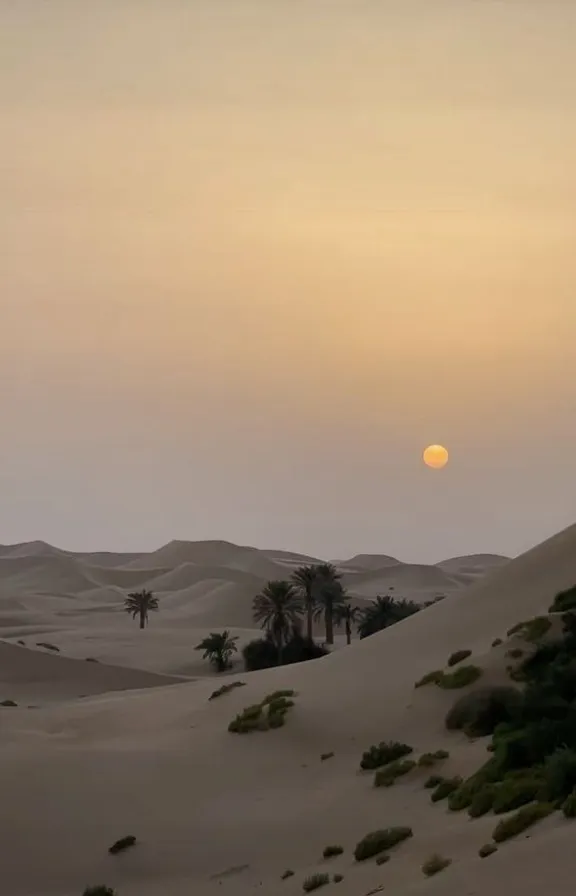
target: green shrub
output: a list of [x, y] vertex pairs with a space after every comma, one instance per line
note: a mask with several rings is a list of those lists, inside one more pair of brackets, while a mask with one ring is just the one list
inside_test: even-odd
[[567, 798], [562, 805], [562, 809], [563, 813], [566, 818], [571, 819], [576, 817], [576, 791], [573, 791]]
[[209, 702], [237, 688], [245, 686], [246, 683], [241, 681], [236, 681], [229, 684], [223, 685], [212, 693], [209, 698]]
[[431, 775], [426, 781], [424, 785], [425, 789], [433, 789], [437, 787], [446, 780], [443, 776], [435, 774], [437, 775]]
[[308, 893], [328, 884], [330, 881], [329, 875], [324, 873], [316, 873], [306, 879], [303, 883], [303, 890]]
[[428, 684], [432, 683], [437, 684], [440, 679], [442, 678], [443, 674], [443, 670], [435, 670], [430, 672], [423, 676], [420, 680], [415, 683], [415, 688], [419, 688]]
[[535, 803], [525, 806], [520, 809], [514, 814], [505, 819], [501, 820], [493, 832], [493, 839], [498, 843], [502, 842], [515, 836], [522, 832], [532, 825], [551, 814], [554, 810], [554, 805], [550, 803]]
[[569, 796], [576, 787], [576, 751], [567, 747], [563, 747], [555, 751], [546, 761], [544, 769], [544, 791], [547, 799], [554, 800]]
[[468, 814], [473, 818], [481, 817], [492, 810], [497, 790], [496, 786], [491, 784], [486, 784], [483, 788], [474, 795], [468, 809]]
[[449, 657], [448, 662], [448, 666], [452, 667], [456, 665], [471, 656], [472, 652], [471, 650], [460, 650], [455, 652]]
[[320, 758], [322, 762], [330, 759], [334, 757], [335, 753], [333, 752], [328, 752], [321, 754]]
[[262, 702], [262, 705], [273, 703], [273, 702], [287, 698], [291, 698], [296, 695], [294, 689], [284, 689], [275, 691], [266, 696]]
[[281, 880], [285, 880], [290, 878], [294, 876], [295, 872], [291, 869], [287, 869], [281, 876]]
[[453, 811], [461, 811], [471, 806], [473, 799], [489, 785], [494, 784], [498, 779], [500, 775], [500, 763], [493, 759], [487, 762], [471, 776], [460, 784], [460, 785], [449, 797], [449, 808]]
[[412, 829], [408, 827], [395, 827], [373, 831], [366, 835], [356, 846], [354, 853], [355, 861], [364, 861], [388, 850], [412, 836]]
[[14, 701], [10, 699], [6, 699], [0, 702], [0, 706], [5, 707], [10, 707], [12, 708], [17, 707], [18, 704]]
[[523, 702], [522, 693], [515, 688], [502, 686], [478, 689], [459, 698], [446, 716], [445, 724], [448, 730], [464, 730], [466, 734], [472, 737], [486, 736], [493, 733], [497, 726], [503, 722], [509, 722], [518, 716]]
[[418, 766], [424, 768], [429, 768], [434, 766], [438, 762], [449, 758], [449, 753], [444, 750], [439, 750], [432, 753], [423, 753], [418, 760]]
[[289, 698], [294, 695], [294, 691], [278, 691], [268, 695], [259, 703], [247, 707], [231, 721], [228, 727], [228, 731], [241, 734], [256, 731], [265, 731], [282, 727], [285, 723], [285, 715], [295, 702]]
[[549, 612], [564, 612], [576, 609], [576, 584], [570, 588], [557, 594], [552, 604], [549, 609]]
[[462, 777], [454, 777], [452, 778], [444, 778], [438, 786], [434, 790], [431, 795], [431, 801], [435, 803], [445, 799], [455, 792], [462, 784]]
[[524, 639], [530, 642], [535, 642], [542, 638], [549, 630], [552, 624], [550, 619], [545, 616], [540, 616], [517, 624], [510, 629], [507, 634], [510, 636], [514, 634], [521, 634]]
[[60, 648], [50, 643], [46, 642], [37, 642], [36, 646], [38, 646], [54, 652], [60, 652]]
[[338, 845], [329, 845], [324, 848], [323, 853], [323, 858], [329, 858], [341, 855], [344, 851], [343, 847]]
[[114, 855], [134, 846], [137, 842], [135, 836], [129, 835], [118, 840], [108, 849], [109, 853]]
[[398, 777], [406, 775], [416, 767], [416, 762], [412, 760], [397, 760], [377, 770], [374, 779], [374, 785], [377, 787], [387, 787], [392, 785]]
[[512, 648], [506, 652], [506, 656], [512, 659], [519, 659], [524, 655], [524, 651], [520, 648]]
[[498, 847], [492, 843], [488, 843], [481, 847], [478, 854], [481, 858], [485, 858], [490, 856], [494, 854], [494, 853], [498, 851]]
[[443, 674], [440, 679], [436, 682], [438, 686], [444, 689], [456, 689], [468, 686], [480, 678], [482, 674], [482, 670], [478, 667], [473, 665], [461, 666], [454, 672]]
[[[242, 654], [246, 671], [254, 671], [278, 666], [278, 651], [276, 645], [270, 636], [250, 641], [242, 650]], [[294, 634], [285, 646], [282, 655], [282, 665], [287, 665], [317, 659], [329, 654], [329, 650], [321, 645], [300, 635]]]
[[342, 882], [344, 878], [342, 874], [335, 874], [333, 877], [333, 881], [334, 883], [338, 883]]
[[494, 648], [499, 646], [503, 643], [502, 639], [498, 638], [493, 641], [491, 646]]
[[373, 770], [403, 757], [413, 752], [413, 748], [406, 744], [393, 741], [383, 742], [378, 745], [373, 746], [363, 754], [360, 767], [365, 770]]
[[116, 896], [116, 892], [115, 890], [104, 885], [99, 885], [95, 886], [88, 887], [83, 891], [83, 896]]
[[493, 802], [493, 810], [495, 814], [501, 814], [518, 808], [534, 801], [541, 789], [541, 780], [537, 778], [527, 778], [516, 780], [512, 779], [506, 780], [497, 788]]
[[442, 871], [451, 864], [451, 860], [434, 853], [423, 865], [422, 868], [423, 873], [428, 877], [432, 876]]

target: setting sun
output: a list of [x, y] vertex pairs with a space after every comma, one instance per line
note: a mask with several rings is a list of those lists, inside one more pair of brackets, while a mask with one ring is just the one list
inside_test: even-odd
[[423, 451], [423, 459], [425, 464], [429, 467], [435, 469], [441, 469], [448, 463], [449, 455], [447, 449], [440, 445], [430, 445]]

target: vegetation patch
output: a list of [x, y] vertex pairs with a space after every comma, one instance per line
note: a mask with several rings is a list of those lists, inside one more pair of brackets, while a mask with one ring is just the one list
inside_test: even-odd
[[498, 847], [494, 843], [489, 843], [482, 846], [477, 854], [481, 857], [479, 858], [484, 858], [488, 857], [492, 855], [498, 851]]
[[552, 624], [550, 619], [545, 616], [540, 616], [517, 624], [508, 630], [508, 635], [521, 634], [524, 639], [530, 642], [536, 642], [546, 635], [550, 629]]
[[236, 681], [229, 684], [223, 685], [212, 693], [209, 698], [209, 702], [219, 697], [232, 691], [237, 688], [242, 687], [246, 685], [246, 683], [241, 681]]
[[55, 652], [60, 652], [60, 648], [50, 643], [46, 642], [38, 642], [37, 641], [36, 646]]
[[439, 762], [449, 758], [449, 753], [444, 750], [439, 750], [433, 753], [425, 753], [420, 756], [417, 763], [420, 768], [431, 768]]
[[377, 830], [366, 835], [356, 846], [354, 853], [354, 857], [358, 862], [367, 860], [389, 850], [400, 843], [413, 836], [411, 827], [392, 827], [392, 828]]
[[433, 791], [431, 795], [431, 801], [435, 803], [443, 800], [447, 798], [456, 791], [462, 784], [462, 778], [458, 776], [457, 777], [445, 778], [441, 781]]
[[451, 860], [438, 854], [434, 854], [423, 864], [422, 869], [423, 873], [428, 877], [433, 876], [447, 868], [451, 864]]
[[333, 881], [334, 883], [338, 883], [342, 882], [344, 878], [342, 874], [335, 874], [333, 877]]
[[14, 701], [10, 699], [6, 699], [0, 702], [0, 706], [5, 707], [17, 707], [18, 704]]
[[334, 757], [335, 753], [333, 752], [327, 752], [322, 754], [321, 755], [320, 757], [321, 761], [326, 761]]
[[448, 666], [452, 667], [458, 664], [472, 655], [472, 650], [458, 650], [451, 655], [448, 660]]
[[282, 727], [285, 723], [285, 717], [289, 709], [294, 706], [294, 702], [291, 698], [295, 693], [291, 690], [273, 692], [258, 703], [245, 708], [228, 726], [229, 732], [242, 734], [257, 731], [265, 731]]
[[492, 810], [497, 790], [495, 785], [487, 784], [477, 793], [473, 797], [468, 809], [468, 813], [471, 818], [477, 818], [486, 814]]
[[95, 886], [88, 887], [83, 891], [83, 896], [116, 896], [116, 891], [113, 889], [104, 885], [99, 885]]
[[291, 869], [287, 869], [281, 876], [281, 880], [285, 880], [290, 878], [294, 876], [295, 872]]
[[390, 856], [390, 855], [386, 853], [381, 853], [376, 859], [376, 864], [379, 866], [383, 865], [389, 862], [391, 857]]
[[374, 779], [374, 785], [377, 787], [387, 787], [391, 786], [395, 783], [396, 779], [407, 774], [417, 766], [415, 760], [397, 760], [377, 770]]
[[108, 850], [110, 854], [117, 854], [136, 845], [136, 837], [134, 836], [130, 835], [117, 840]]
[[308, 893], [313, 891], [326, 885], [330, 882], [330, 878], [328, 874], [322, 873], [317, 873], [307, 878], [303, 883], [303, 890]]
[[509, 722], [518, 716], [523, 701], [522, 692], [513, 687], [502, 687], [483, 688], [467, 694], [458, 699], [446, 717], [445, 723], [448, 730], [463, 730], [468, 736], [475, 737], [485, 736], [493, 733], [496, 727], [504, 722]]
[[281, 652], [271, 634], [267, 633], [263, 638], [256, 639], [248, 643], [242, 650], [245, 671], [255, 671], [282, 665], [288, 665], [317, 659], [328, 655], [330, 651], [325, 647], [308, 638], [303, 636], [297, 632], [293, 633], [283, 645]]
[[344, 853], [344, 849], [341, 845], [329, 845], [324, 848], [323, 853], [323, 858], [330, 858], [338, 856]]
[[495, 814], [502, 814], [521, 807], [534, 801], [540, 792], [542, 787], [542, 780], [536, 777], [530, 778], [526, 778], [517, 780], [511, 779], [506, 780], [496, 788], [492, 807]]
[[571, 819], [576, 818], [576, 791], [574, 791], [567, 798], [562, 805], [562, 811], [564, 815], [567, 819]]
[[502, 639], [498, 638], [496, 638], [492, 643], [491, 647], [492, 646], [494, 648], [499, 646], [503, 643]]
[[555, 808], [554, 804], [550, 803], [533, 803], [520, 809], [513, 815], [499, 822], [493, 833], [493, 839], [498, 843], [503, 842], [521, 833], [528, 828], [551, 814]]
[[519, 659], [524, 655], [524, 651], [520, 648], [512, 648], [506, 652], [506, 656], [512, 659]]
[[575, 585], [568, 589], [558, 593], [549, 609], [549, 612], [564, 612], [576, 609], [576, 585]]
[[419, 688], [425, 686], [429, 684], [436, 684], [440, 681], [444, 674], [442, 670], [433, 670], [425, 675], [418, 681], [415, 684], [415, 688]]
[[425, 789], [432, 789], [436, 788], [446, 780], [444, 776], [439, 775], [431, 775], [426, 781], [424, 785]]
[[481, 677], [482, 671], [478, 666], [472, 665], [461, 666], [452, 673], [444, 673], [436, 683], [440, 687], [444, 689], [457, 689], [468, 686], [473, 683]]
[[393, 741], [384, 741], [377, 745], [374, 745], [364, 752], [360, 764], [361, 769], [366, 770], [374, 770], [379, 768], [403, 757], [413, 752], [413, 748], [406, 744]]

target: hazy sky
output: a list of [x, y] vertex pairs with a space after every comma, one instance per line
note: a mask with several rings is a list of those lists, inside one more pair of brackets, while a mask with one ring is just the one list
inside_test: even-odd
[[[149, 549], [173, 538], [217, 538], [335, 557], [378, 550], [418, 561], [484, 549], [516, 554], [576, 519], [576, 3], [572, 0], [41, 0], [4, 0], [0, 5], [0, 421], [0, 543], [41, 538], [71, 549]], [[442, 473], [426, 470], [419, 459], [426, 444], [439, 441], [451, 450], [452, 462]]]

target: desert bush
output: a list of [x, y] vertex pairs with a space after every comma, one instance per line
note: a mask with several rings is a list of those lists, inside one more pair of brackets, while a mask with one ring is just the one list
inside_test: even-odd
[[567, 797], [576, 789], [576, 751], [567, 747], [563, 747], [555, 751], [546, 761], [544, 768], [544, 794], [549, 801]]
[[116, 854], [125, 850], [135, 845], [137, 841], [135, 836], [130, 835], [117, 840], [108, 850], [110, 854]]
[[[242, 650], [243, 661], [246, 671], [254, 671], [278, 666], [278, 648], [270, 636], [250, 641]], [[329, 654], [329, 650], [323, 646], [294, 632], [289, 641], [285, 644], [282, 654], [282, 665], [287, 665], [317, 659]]]
[[420, 756], [417, 763], [419, 767], [426, 768], [431, 768], [438, 762], [449, 758], [449, 753], [444, 750], [439, 750], [432, 753], [425, 753]]
[[491, 647], [492, 646], [494, 648], [499, 646], [503, 643], [502, 639], [498, 638], [496, 638], [492, 643]]
[[576, 584], [570, 588], [557, 594], [552, 604], [549, 609], [549, 612], [564, 612], [576, 609]]
[[471, 656], [472, 652], [471, 650], [459, 650], [451, 654], [448, 660], [448, 666], [452, 667], [456, 665]]
[[6, 699], [0, 702], [0, 706], [5, 707], [17, 707], [18, 704], [14, 701], [10, 699]]
[[443, 676], [443, 670], [435, 670], [430, 672], [423, 676], [420, 680], [415, 683], [415, 688], [419, 688], [432, 683], [437, 684]]
[[329, 845], [324, 848], [323, 853], [323, 858], [329, 858], [341, 855], [344, 851], [343, 847], [338, 845]]
[[479, 818], [492, 810], [497, 790], [496, 785], [486, 784], [483, 788], [474, 795], [468, 808], [468, 813], [471, 818]]
[[383, 865], [389, 862], [391, 858], [389, 854], [385, 853], [381, 853], [376, 859], [376, 864], [379, 866]]
[[554, 804], [548, 803], [532, 803], [521, 808], [514, 814], [505, 819], [501, 820], [493, 832], [493, 839], [498, 843], [502, 842], [515, 836], [522, 832], [532, 825], [551, 814], [554, 810]]
[[455, 792], [462, 784], [462, 778], [458, 776], [451, 778], [444, 778], [433, 791], [431, 795], [431, 801], [435, 803], [445, 799]]
[[517, 717], [523, 700], [521, 691], [511, 687], [492, 687], [477, 690], [460, 697], [448, 713], [446, 717], [445, 723], [448, 730], [463, 730], [471, 737], [485, 736], [493, 733], [497, 726], [503, 722], [508, 722]]
[[60, 652], [60, 648], [50, 643], [46, 642], [38, 642], [37, 641], [36, 646], [41, 647], [54, 652]]
[[530, 642], [538, 641], [541, 638], [548, 632], [552, 624], [550, 619], [545, 616], [541, 616], [518, 623], [507, 631], [508, 636], [515, 634], [520, 634], [526, 640]]
[[516, 780], [512, 779], [506, 780], [499, 785], [496, 790], [493, 801], [493, 810], [495, 814], [501, 814], [521, 807], [534, 801], [541, 789], [542, 784], [541, 779], [528, 777]]
[[307, 878], [303, 884], [303, 890], [308, 893], [328, 884], [330, 881], [329, 875], [324, 873], [317, 873]]
[[432, 876], [442, 871], [451, 864], [451, 860], [444, 857], [438, 854], [434, 854], [423, 864], [422, 869], [423, 873], [428, 877]]
[[478, 853], [481, 858], [485, 858], [490, 856], [494, 854], [494, 853], [498, 851], [498, 847], [492, 843], [488, 843], [481, 847]]
[[104, 885], [99, 885], [95, 886], [88, 887], [83, 891], [83, 896], [116, 896], [116, 892], [115, 890]]
[[291, 869], [287, 869], [281, 876], [281, 880], [285, 880], [290, 878], [294, 876], [295, 872]]
[[342, 874], [335, 874], [333, 877], [333, 881], [334, 883], [338, 883], [342, 882], [344, 878]]
[[377, 787], [387, 787], [393, 785], [398, 777], [406, 775], [416, 767], [416, 762], [412, 760], [397, 760], [377, 770], [374, 779], [374, 785]]
[[321, 756], [320, 757], [321, 761], [325, 761], [334, 757], [335, 753], [333, 752], [328, 752], [321, 754]]
[[524, 655], [524, 651], [520, 648], [512, 648], [506, 652], [506, 656], [512, 659], [519, 659]]
[[412, 836], [412, 829], [408, 827], [394, 827], [392, 828], [377, 830], [370, 833], [360, 840], [355, 849], [354, 856], [357, 861], [363, 861], [387, 851]]
[[212, 693], [209, 698], [210, 701], [230, 692], [235, 689], [246, 685], [246, 683], [241, 681], [236, 681], [229, 684], [223, 685]]
[[285, 724], [285, 716], [288, 710], [294, 705], [294, 701], [289, 698], [295, 693], [291, 691], [278, 691], [270, 694], [259, 703], [247, 707], [230, 722], [228, 730], [233, 733], [249, 733], [255, 731], [264, 731], [281, 727]]
[[468, 686], [477, 680], [482, 675], [482, 671], [479, 667], [472, 665], [458, 667], [453, 673], [444, 673], [435, 684], [444, 689], [457, 689]]
[[413, 748], [406, 744], [393, 741], [383, 742], [377, 745], [374, 745], [364, 752], [361, 760], [360, 767], [365, 770], [373, 770], [408, 755], [413, 752]]
[[576, 790], [571, 793], [563, 803], [561, 808], [565, 817], [571, 819], [576, 817]]
[[435, 774], [437, 775], [431, 775], [426, 781], [424, 785], [425, 789], [433, 789], [437, 787], [446, 780], [443, 776]]

